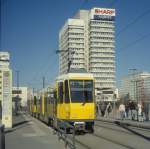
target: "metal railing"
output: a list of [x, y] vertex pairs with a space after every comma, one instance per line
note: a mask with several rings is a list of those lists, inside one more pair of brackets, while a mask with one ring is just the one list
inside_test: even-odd
[[[71, 149], [76, 149], [75, 142], [75, 131], [76, 133], [75, 127], [71, 125], [71, 124], [67, 122], [62, 120], [58, 120], [57, 126], [57, 130], [55, 130], [54, 134], [55, 132], [58, 136], [58, 140], [62, 140], [61, 139], [63, 140], [65, 144], [65, 148], [69, 147]], [[70, 130], [72, 130], [71, 134], [70, 131]], [[68, 131], [69, 128], [69, 133]]]
[[5, 136], [4, 125], [1, 125], [0, 123], [0, 149], [5, 149]]

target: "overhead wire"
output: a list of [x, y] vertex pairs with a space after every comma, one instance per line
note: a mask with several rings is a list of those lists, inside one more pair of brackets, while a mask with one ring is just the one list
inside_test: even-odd
[[[53, 57], [54, 57], [55, 53], [54, 51], [51, 55], [47, 55], [46, 59], [45, 57], [45, 62], [40, 64], [42, 65], [39, 66], [39, 67], [38, 71], [36, 71], [30, 81], [31, 82], [36, 82], [37, 80], [40, 81], [38, 80], [40, 75], [44, 73], [42, 73], [43, 67], [44, 69], [46, 65], [47, 66], [49, 60]], [[32, 84], [36, 84], [34, 83], [29, 83]], [[40, 71], [39, 72], [39, 70], [40, 70]]]
[[150, 12], [150, 9], [147, 10], [143, 12], [143, 13], [139, 15], [125, 26], [116, 34], [116, 38], [117, 37], [128, 29], [133, 25], [143, 18], [143, 17], [147, 16]]
[[130, 43], [126, 46], [120, 49], [123, 49], [121, 50], [129, 48], [132, 46], [133, 46], [138, 43], [144, 40], [149, 37], [150, 37], [150, 33], [149, 33], [147, 34], [146, 34], [139, 38]]
[[[84, 7], [89, 0], [83, 0], [83, 1], [80, 6], [79, 10]], [[33, 76], [33, 80], [32, 81], [34, 80], [35, 81], [38, 79], [37, 76], [38, 75], [40, 74], [38, 73], [39, 74], [35, 73]], [[43, 63], [40, 68], [42, 68], [40, 70], [44, 69], [43, 68]], [[53, 55], [55, 54], [51, 55], [51, 56], [55, 56]], [[48, 58], [49, 59], [50, 59], [49, 55]], [[48, 71], [47, 69], [46, 74]], [[56, 51], [57, 51], [57, 50], [56, 49]], [[46, 65], [45, 64], [45, 66], [46, 66]]]

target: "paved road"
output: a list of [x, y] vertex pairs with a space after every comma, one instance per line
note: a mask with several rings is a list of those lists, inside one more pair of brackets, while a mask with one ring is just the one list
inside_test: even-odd
[[133, 127], [122, 127], [115, 124], [104, 122], [96, 122], [95, 129], [95, 133], [93, 134], [89, 134], [81, 135], [75, 138], [86, 148], [91, 149], [101, 149], [99, 148], [106, 149], [104, 148], [109, 149], [149, 149], [150, 147], [150, 130], [141, 129]]
[[[88, 134], [76, 135], [75, 140], [76, 138], [76, 145], [77, 149], [131, 149], [149, 149], [150, 143], [150, 130], [128, 126], [123, 127], [116, 124], [106, 122], [98, 121], [97, 121], [95, 125], [95, 133], [93, 134]], [[6, 134], [6, 149], [52, 149], [63, 149], [64, 147], [64, 142], [62, 141], [58, 141], [58, 136], [53, 134], [53, 130], [38, 120], [27, 115], [25, 115], [23, 116], [14, 117], [14, 120], [13, 127], [12, 131], [8, 131]]]
[[62, 141], [58, 141], [58, 137], [55, 135], [53, 135], [53, 130], [44, 124], [37, 120], [29, 116], [25, 115], [23, 117], [21, 116], [15, 117], [14, 120], [14, 125], [13, 129], [7, 132], [6, 135], [6, 149], [56, 149], [60, 149], [64, 148], [64, 144]]

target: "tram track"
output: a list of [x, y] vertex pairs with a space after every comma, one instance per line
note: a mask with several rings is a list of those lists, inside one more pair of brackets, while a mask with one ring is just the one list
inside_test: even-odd
[[[109, 143], [111, 143], [118, 146], [120, 148], [135, 149], [137, 149], [126, 144], [124, 144], [118, 141], [111, 139], [107, 137], [101, 136], [97, 134], [93, 133], [95, 134], [89, 134], [91, 135], [87, 137], [91, 138], [96, 137], [97, 138], [105, 141]], [[91, 144], [88, 145], [88, 143], [91, 143], [89, 142], [88, 141], [86, 145], [84, 142], [83, 138], [84, 140], [83, 136], [81, 140], [81, 137], [79, 142], [79, 139], [75, 139], [76, 143], [82, 146], [87, 149], [93, 149], [95, 148], [91, 147]]]
[[[118, 131], [122, 133], [125, 133], [131, 135], [135, 134], [135, 135], [139, 134], [140, 137], [140, 135], [142, 136], [149, 140], [150, 140], [150, 129], [144, 128], [146, 129], [139, 127], [141, 128], [134, 126], [129, 125], [126, 123], [114, 123], [110, 124], [108, 121], [108, 123], [106, 122], [102, 122], [102, 120], [100, 124], [100, 122], [95, 124], [96, 127], [100, 127], [106, 129], [108, 129], [114, 131]], [[116, 127], [120, 126], [118, 127], [120, 128], [113, 128], [112, 125]], [[108, 126], [109, 125], [111, 126]]]
[[132, 147], [125, 144], [118, 142], [120, 141], [113, 140], [107, 137], [101, 136], [97, 134], [91, 134], [94, 136], [108, 141], [117, 145], [119, 145], [126, 148], [131, 149], [136, 149]]
[[124, 130], [112, 128], [105, 126], [104, 126], [100, 124], [95, 124], [96, 127], [98, 127], [111, 130], [114, 131], [118, 131], [124, 133], [131, 134], [133, 133], [126, 131], [128, 130]]
[[87, 149], [93, 149], [91, 147], [86, 144], [82, 142], [77, 139], [75, 139], [75, 142]]
[[[100, 138], [106, 139], [106, 140], [114, 143], [119, 144], [123, 147], [125, 147], [131, 149], [139, 148], [139, 142], [143, 142], [141, 141], [143, 140], [146, 144], [148, 143], [149, 145], [150, 141], [150, 130], [145, 129], [141, 128], [138, 128], [126, 125], [125, 124], [121, 125], [117, 125], [113, 124], [111, 129], [110, 127], [112, 126], [108, 125], [107, 127], [106, 122], [104, 125], [106, 126], [95, 124], [95, 130], [97, 130], [95, 134], [92, 135], [99, 137]], [[133, 136], [135, 136], [134, 138], [136, 137], [139, 141], [136, 145], [136, 142], [132, 141]], [[107, 131], [113, 131], [111, 132], [109, 133], [111, 134], [115, 134], [115, 136], [111, 135], [108, 136]], [[121, 130], [119, 129], [113, 128], [115, 126], [123, 129], [125, 130]], [[100, 127], [102, 129], [99, 129]], [[117, 136], [119, 135], [120, 137]], [[128, 136], [126, 137], [123, 136]], [[97, 127], [98, 129], [96, 129]], [[120, 133], [121, 131], [121, 135]], [[142, 148], [141, 146], [140, 148]], [[142, 145], [143, 147], [143, 144]]]
[[[88, 134], [80, 135], [76, 135], [75, 140], [76, 148], [79, 149], [99, 149], [100, 146], [98, 145], [101, 145], [101, 142], [105, 142], [106, 146], [107, 146], [107, 144], [111, 144], [112, 146], [116, 146], [117, 149], [119, 148], [128, 149], [137, 149], [135, 148], [137, 147], [132, 144], [129, 145], [126, 141], [121, 140], [117, 140], [116, 136], [118, 137], [119, 131], [123, 137], [123, 134], [130, 135], [132, 137], [134, 133], [130, 132], [127, 132], [130, 130], [126, 130], [124, 127], [131, 128], [131, 129], [136, 130], [136, 128], [126, 125], [123, 127], [120, 127], [120, 126], [114, 123], [115, 124], [112, 124], [105, 122], [103, 123], [98, 123], [95, 124], [95, 128], [100, 128], [101, 126], [101, 129], [97, 129], [96, 133], [90, 134], [86, 133]], [[147, 132], [147, 130], [146, 130], [142, 128], [137, 128], [140, 132], [141, 131]], [[112, 135], [109, 134], [114, 134], [114, 137], [112, 137]], [[94, 148], [93, 144], [97, 144], [96, 145]], [[93, 140], [93, 142], [91, 141], [89, 140]], [[149, 133], [150, 131], [150, 130], [148, 130]], [[147, 138], [146, 138], [147, 140], [149, 139]], [[108, 148], [110, 148], [109, 146]], [[114, 127], [116, 128], [113, 128]], [[69, 137], [68, 138], [69, 140]]]

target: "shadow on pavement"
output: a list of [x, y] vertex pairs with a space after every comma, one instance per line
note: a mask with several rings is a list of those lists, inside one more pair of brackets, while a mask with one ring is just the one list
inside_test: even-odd
[[32, 121], [30, 120], [25, 120], [21, 114], [20, 115], [14, 116], [14, 118], [13, 122], [14, 120], [13, 125], [11, 129], [7, 129], [6, 128], [5, 133], [15, 132], [14, 131], [22, 128], [28, 126], [26, 125], [31, 125], [28, 123]]
[[13, 124], [13, 128], [14, 128], [21, 125], [25, 124], [30, 122], [31, 121], [26, 120]]

